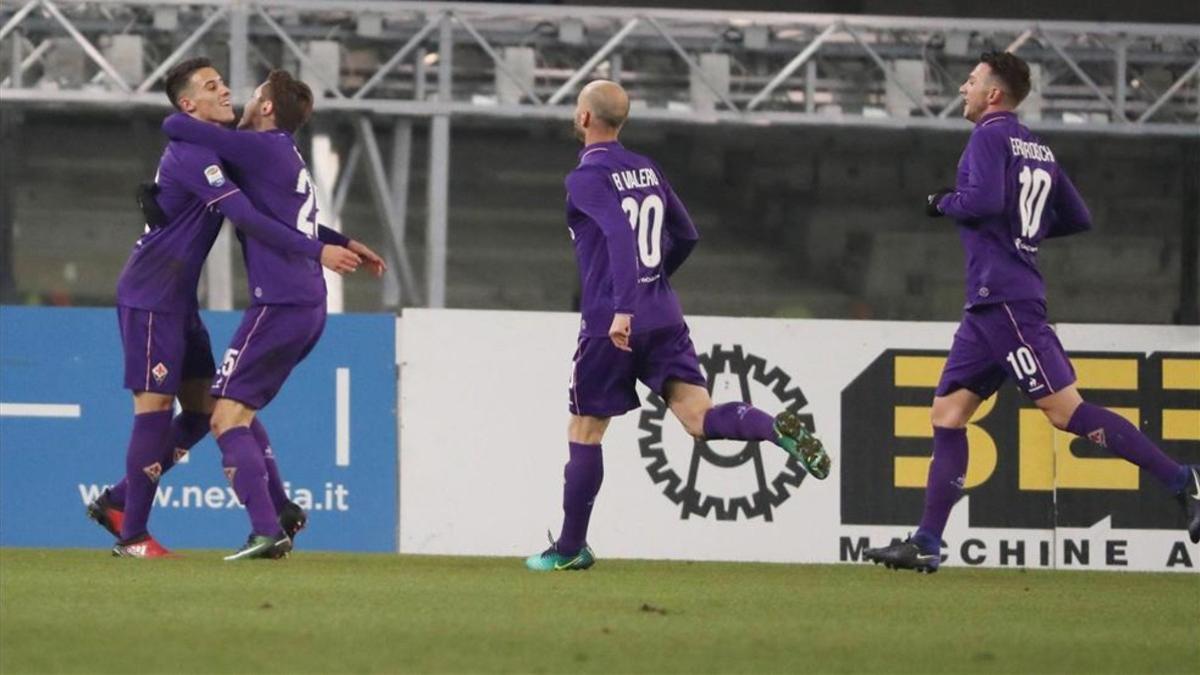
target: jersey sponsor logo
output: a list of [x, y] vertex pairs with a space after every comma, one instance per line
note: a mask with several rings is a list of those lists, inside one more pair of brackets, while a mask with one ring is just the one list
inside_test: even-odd
[[169, 371], [161, 361], [152, 368], [151, 373], [157, 383], [161, 385], [164, 381], [169, 372]]
[[1039, 247], [1033, 244], [1029, 244], [1020, 238], [1013, 238], [1014, 246], [1017, 250], [1036, 255], [1039, 251]]
[[217, 188], [224, 186], [226, 181], [220, 166], [213, 164], [215, 165], [210, 165], [204, 169], [204, 173], [206, 180], [210, 186]]
[[[690, 446], [664, 443], [663, 428], [667, 407], [662, 398], [651, 392], [640, 412], [639, 428], [644, 433], [639, 442], [642, 457], [647, 460], [646, 471], [653, 482], [662, 486], [663, 495], [679, 507], [681, 520], [696, 516], [723, 521], [756, 518], [772, 523], [774, 510], [790, 498], [789, 488], [798, 488], [807, 476], [802, 464], [772, 443], [692, 440]], [[744, 351], [742, 345], [734, 345], [728, 350], [715, 345], [709, 353], [700, 355], [699, 359], [707, 377], [709, 390], [728, 391], [729, 398], [772, 411], [783, 409], [797, 413], [808, 429], [815, 432], [813, 415], [799, 412], [807, 406], [808, 401], [792, 376], [758, 356]], [[721, 494], [707, 493], [715, 487]]]

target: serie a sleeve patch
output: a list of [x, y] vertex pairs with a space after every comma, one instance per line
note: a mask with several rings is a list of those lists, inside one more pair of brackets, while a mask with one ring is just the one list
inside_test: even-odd
[[218, 165], [214, 164], [205, 168], [204, 171], [205, 178], [209, 185], [216, 188], [222, 187], [226, 181], [221, 169]]

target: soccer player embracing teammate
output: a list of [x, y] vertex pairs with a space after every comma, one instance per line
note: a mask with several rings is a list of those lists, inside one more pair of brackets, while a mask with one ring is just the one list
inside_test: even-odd
[[[220, 447], [226, 474], [251, 517], [253, 532], [244, 549], [226, 559], [282, 556], [291, 549], [291, 537], [305, 525], [306, 515], [285, 494], [265, 429], [253, 414], [275, 396], [287, 375], [315, 344], [325, 320], [325, 289], [321, 266], [339, 273], [353, 272], [365, 258], [378, 277], [384, 262], [368, 248], [324, 227], [318, 228], [310, 178], [301, 193], [296, 182], [309, 176], [290, 136], [312, 113], [312, 93], [285, 73], [271, 73], [275, 89], [258, 88], [241, 121], [263, 132], [238, 133], [219, 126], [234, 121], [229, 89], [207, 59], [199, 58], [178, 63], [166, 76], [166, 90], [173, 105], [181, 111], [164, 123], [171, 138], [160, 162], [155, 189], [142, 195], [148, 227], [136, 244], [118, 283], [118, 310], [125, 361], [125, 386], [134, 393], [135, 421], [126, 458], [126, 477], [88, 505], [88, 515], [118, 537], [113, 555], [149, 558], [170, 555], [148, 532], [148, 518], [158, 480], [212, 428]], [[226, 216], [236, 225], [246, 261], [253, 303], [219, 371], [215, 368], [208, 334], [199, 316], [196, 290], [201, 268]], [[237, 137], [239, 152], [227, 157], [229, 137]], [[176, 397], [184, 412], [171, 418]], [[253, 153], [250, 166], [238, 162]]]

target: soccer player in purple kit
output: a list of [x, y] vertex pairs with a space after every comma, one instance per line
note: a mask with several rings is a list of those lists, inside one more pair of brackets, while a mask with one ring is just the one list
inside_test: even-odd
[[640, 407], [635, 385], [638, 379], [663, 398], [689, 434], [696, 438], [770, 441], [782, 447], [819, 480], [828, 476], [831, 461], [822, 446], [793, 413], [783, 412], [774, 417], [745, 403], [735, 402], [714, 406], [677, 297], [667, 280], [687, 258], [700, 237], [684, 206], [654, 161], [625, 149], [616, 139], [630, 111], [627, 93], [615, 82], [600, 80], [589, 83], [579, 95], [574, 117], [575, 134], [584, 145], [577, 167], [566, 178], [568, 224], [581, 279], [581, 326], [570, 386], [569, 459], [564, 471], [563, 523], [560, 535], [544, 552], [527, 557], [525, 566], [534, 571], [583, 570], [593, 566], [596, 557], [585, 540], [591, 511], [603, 477], [602, 440], [611, 418]]
[[1189, 539], [1200, 544], [1200, 467], [1180, 465], [1162, 452], [1138, 428], [1116, 413], [1084, 401], [1077, 389], [1073, 367], [1047, 319], [1044, 283], [1035, 262], [1041, 240], [1090, 230], [1091, 214], [1049, 147], [1020, 123], [1014, 111], [1031, 89], [1029, 68], [1019, 57], [1007, 52], [986, 52], [959, 90], [964, 99], [964, 117], [976, 124], [958, 166], [956, 188], [940, 190], [927, 198], [927, 214], [932, 217], [947, 215], [955, 219], [966, 254], [967, 282], [965, 309], [938, 386], [932, 408], [933, 456], [928, 475], [923, 515], [917, 532], [904, 542], [865, 551], [865, 559], [893, 568], [935, 573], [940, 563], [941, 537], [951, 510], [961, 494], [968, 458], [966, 424], [982, 402], [1010, 376], [1056, 428], [1085, 437], [1147, 471], [1185, 502]]
[[[279, 558], [291, 551], [293, 535], [304, 526], [306, 515], [286, 496], [266, 431], [255, 415], [275, 397], [293, 368], [307, 356], [323, 332], [326, 318], [326, 288], [321, 268], [304, 256], [267, 247], [253, 238], [241, 237], [252, 302], [234, 336], [212, 383], [211, 394], [217, 399], [210, 425], [221, 451], [224, 471], [251, 520], [252, 531], [242, 549], [224, 559]], [[238, 131], [207, 124], [177, 113], [164, 121], [163, 128], [169, 137], [210, 148], [225, 162], [254, 205], [311, 238], [318, 235], [316, 196], [311, 176], [295, 144], [293, 134], [307, 122], [314, 106], [311, 89], [285, 71], [276, 70], [256, 89], [241, 118]], [[342, 243], [365, 260], [377, 277], [385, 270], [384, 261], [366, 246], [342, 237]]]
[[[199, 316], [196, 290], [201, 269], [225, 217], [262, 244], [321, 262], [336, 272], [353, 271], [360, 257], [341, 246], [323, 246], [258, 212], [228, 177], [214, 152], [191, 144], [172, 141], [163, 153], [156, 179], [157, 195], [141, 195], [156, 208], [148, 209], [146, 232], [137, 242], [117, 283], [118, 315], [125, 356], [125, 386], [133, 392], [135, 418], [127, 453], [125, 478], [88, 505], [88, 515], [119, 538], [112, 551], [115, 556], [150, 558], [170, 555], [149, 533], [147, 525], [157, 482], [208, 430], [213, 401], [207, 392], [215, 369], [208, 333]], [[204, 123], [230, 122], [234, 117], [228, 88], [206, 59], [192, 59], [176, 65], [166, 76], [167, 95], [176, 108]], [[176, 397], [184, 411], [171, 417]]]

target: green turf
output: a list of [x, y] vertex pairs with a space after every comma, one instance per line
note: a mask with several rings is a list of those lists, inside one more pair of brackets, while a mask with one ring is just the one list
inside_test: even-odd
[[110, 559], [103, 550], [0, 549], [0, 670], [4, 672], [425, 672], [429, 671], [614, 672], [1196, 672], [1200, 657], [1200, 578], [1193, 574], [1148, 574], [946, 569], [933, 577], [872, 567], [617, 561], [603, 559], [589, 572], [531, 574], [515, 559], [297, 553], [289, 561], [220, 562], [220, 552], [195, 551], [178, 561]]

